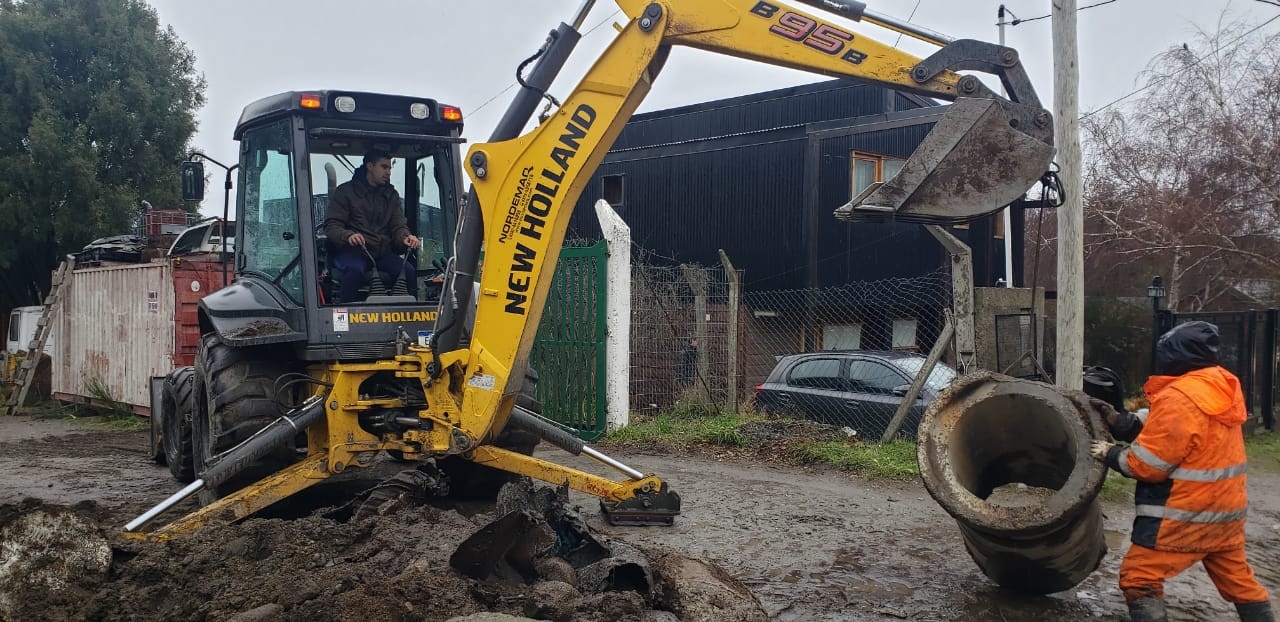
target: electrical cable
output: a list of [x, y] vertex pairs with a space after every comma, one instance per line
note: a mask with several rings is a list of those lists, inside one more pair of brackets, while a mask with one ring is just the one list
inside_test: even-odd
[[[496, 94], [486, 100], [480, 105], [470, 111], [469, 114], [474, 115], [486, 107], [507, 92], [519, 84], [523, 86], [523, 80], [522, 75], [525, 63], [523, 63], [517, 71], [517, 82], [513, 82]], [[613, 20], [622, 11], [616, 10], [610, 15], [582, 33], [582, 38], [585, 38], [603, 25]], [[542, 51], [541, 49], [533, 58], [541, 55]], [[533, 59], [527, 59], [526, 62]]]
[[1169, 80], [1193, 68], [1205, 59], [1279, 19], [1279, 14], [1222, 45], [1214, 49], [1208, 54], [1199, 57], [1193, 62], [1170, 74], [1152, 82], [1079, 117], [1079, 120], [1083, 120], [1135, 95]]
[[1038, 212], [1036, 247], [1033, 263], [1032, 277], [1030, 285], [1031, 303], [1030, 307], [1029, 338], [1030, 350], [1020, 358], [1030, 357], [1036, 372], [1043, 380], [1048, 381], [1050, 377], [1036, 354], [1038, 347], [1038, 316], [1036, 312], [1036, 289], [1038, 280], [1040, 257], [1043, 244], [1043, 216], [1046, 209], [1060, 206], [1066, 201], [1066, 193], [1057, 170], [1058, 164], [1054, 162], [1049, 170], [1041, 178], [1042, 189], [1041, 206]]
[[[920, 5], [921, 0], [917, 0], [912, 10], [906, 20], [909, 23], [913, 18]], [[902, 33], [899, 33], [897, 38], [893, 46], [896, 50], [902, 38]]]
[[[1049, 14], [1033, 18], [1021, 19], [1016, 18], [1008, 24], [1015, 26], [1026, 22], [1035, 21], [1048, 18], [1053, 14]], [[1084, 10], [1116, 2], [1116, 0], [1103, 0], [1105, 1], [1077, 8], [1077, 13]], [[1006, 11], [1011, 12], [1006, 9]]]

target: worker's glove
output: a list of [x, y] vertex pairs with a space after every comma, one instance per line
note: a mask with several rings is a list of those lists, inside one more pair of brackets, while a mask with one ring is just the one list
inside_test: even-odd
[[1109, 451], [1114, 445], [1109, 442], [1096, 440], [1091, 442], [1090, 447], [1090, 455], [1095, 459], [1104, 462]]

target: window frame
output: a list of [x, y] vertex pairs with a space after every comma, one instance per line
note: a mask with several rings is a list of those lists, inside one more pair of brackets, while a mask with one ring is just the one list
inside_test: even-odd
[[[905, 163], [907, 159], [870, 152], [852, 150], [849, 157], [850, 161], [850, 180], [851, 198], [857, 196], [871, 184], [885, 181], [885, 161]], [[858, 176], [858, 162], [872, 162], [874, 166], [874, 178], [866, 184], [860, 186]], [[898, 169], [902, 170], [900, 163]]]
[[[796, 384], [792, 381], [796, 371], [805, 365], [822, 362], [834, 362], [836, 366], [836, 372], [830, 379], [836, 381], [832, 384], [839, 384], [847, 381], [847, 358], [836, 356], [821, 356], [802, 359], [792, 364], [783, 378], [783, 384], [792, 389], [828, 390], [833, 391], [846, 391], [847, 387], [842, 388], [833, 386], [829, 387]], [[812, 376], [809, 378], [828, 378], [824, 376]]]
[[[892, 396], [894, 388], [910, 383], [910, 379], [905, 379], [902, 370], [887, 361], [865, 357], [851, 357], [844, 371], [845, 380], [850, 386], [850, 391], [875, 395]], [[860, 363], [874, 365], [887, 370], [887, 376], [897, 379], [897, 384], [884, 389], [874, 388], [853, 377], [854, 363]]]

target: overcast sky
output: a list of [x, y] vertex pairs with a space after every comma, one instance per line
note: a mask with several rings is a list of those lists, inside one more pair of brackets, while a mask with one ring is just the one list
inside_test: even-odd
[[[474, 143], [486, 139], [514, 93], [515, 68], [541, 45], [546, 33], [562, 21], [570, 21], [581, 0], [354, 0], [220, 0], [214, 3], [185, 0], [150, 0], [163, 24], [171, 25], [192, 50], [207, 81], [207, 103], [199, 113], [195, 146], [228, 165], [237, 159], [231, 131], [245, 103], [281, 91], [331, 88], [419, 95], [460, 106], [466, 121], [465, 135]], [[1140, 75], [1155, 55], [1168, 48], [1195, 43], [1197, 30], [1216, 31], [1225, 11], [1228, 22], [1244, 19], [1257, 25], [1280, 14], [1280, 7], [1255, 0], [1118, 0], [1079, 12], [1078, 24], [1081, 74], [1080, 107], [1083, 113], [1103, 106], [1141, 86]], [[687, 49], [676, 49], [641, 109], [640, 113], [822, 80], [819, 76]], [[998, 41], [997, 2], [963, 0], [869, 0], [869, 9], [904, 19], [914, 12], [913, 22], [954, 37]], [[1052, 110], [1051, 20], [1036, 19], [1052, 10], [1046, 0], [1005, 0], [1006, 7], [1025, 23], [1006, 27], [1006, 44], [1018, 49], [1044, 105]], [[609, 24], [624, 19], [612, 1], [600, 0], [584, 23], [588, 33], [551, 92], [564, 96], [615, 35]], [[898, 38], [896, 33], [832, 18], [857, 32], [892, 45]], [[899, 47], [920, 57], [934, 49], [904, 37]], [[221, 192], [211, 192], [202, 212], [221, 215]], [[1279, 19], [1264, 28], [1268, 33], [1280, 30]], [[1103, 0], [1077, 0], [1082, 8]]]

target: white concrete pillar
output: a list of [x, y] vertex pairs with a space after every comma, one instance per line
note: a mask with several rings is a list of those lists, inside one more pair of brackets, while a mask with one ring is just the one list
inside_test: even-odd
[[606, 295], [606, 343], [605, 350], [606, 364], [605, 395], [607, 403], [606, 428], [610, 432], [627, 426], [629, 422], [630, 339], [631, 317], [631, 272], [630, 257], [631, 239], [629, 227], [605, 200], [599, 200], [594, 205], [601, 230], [608, 247], [606, 269], [608, 285]]

